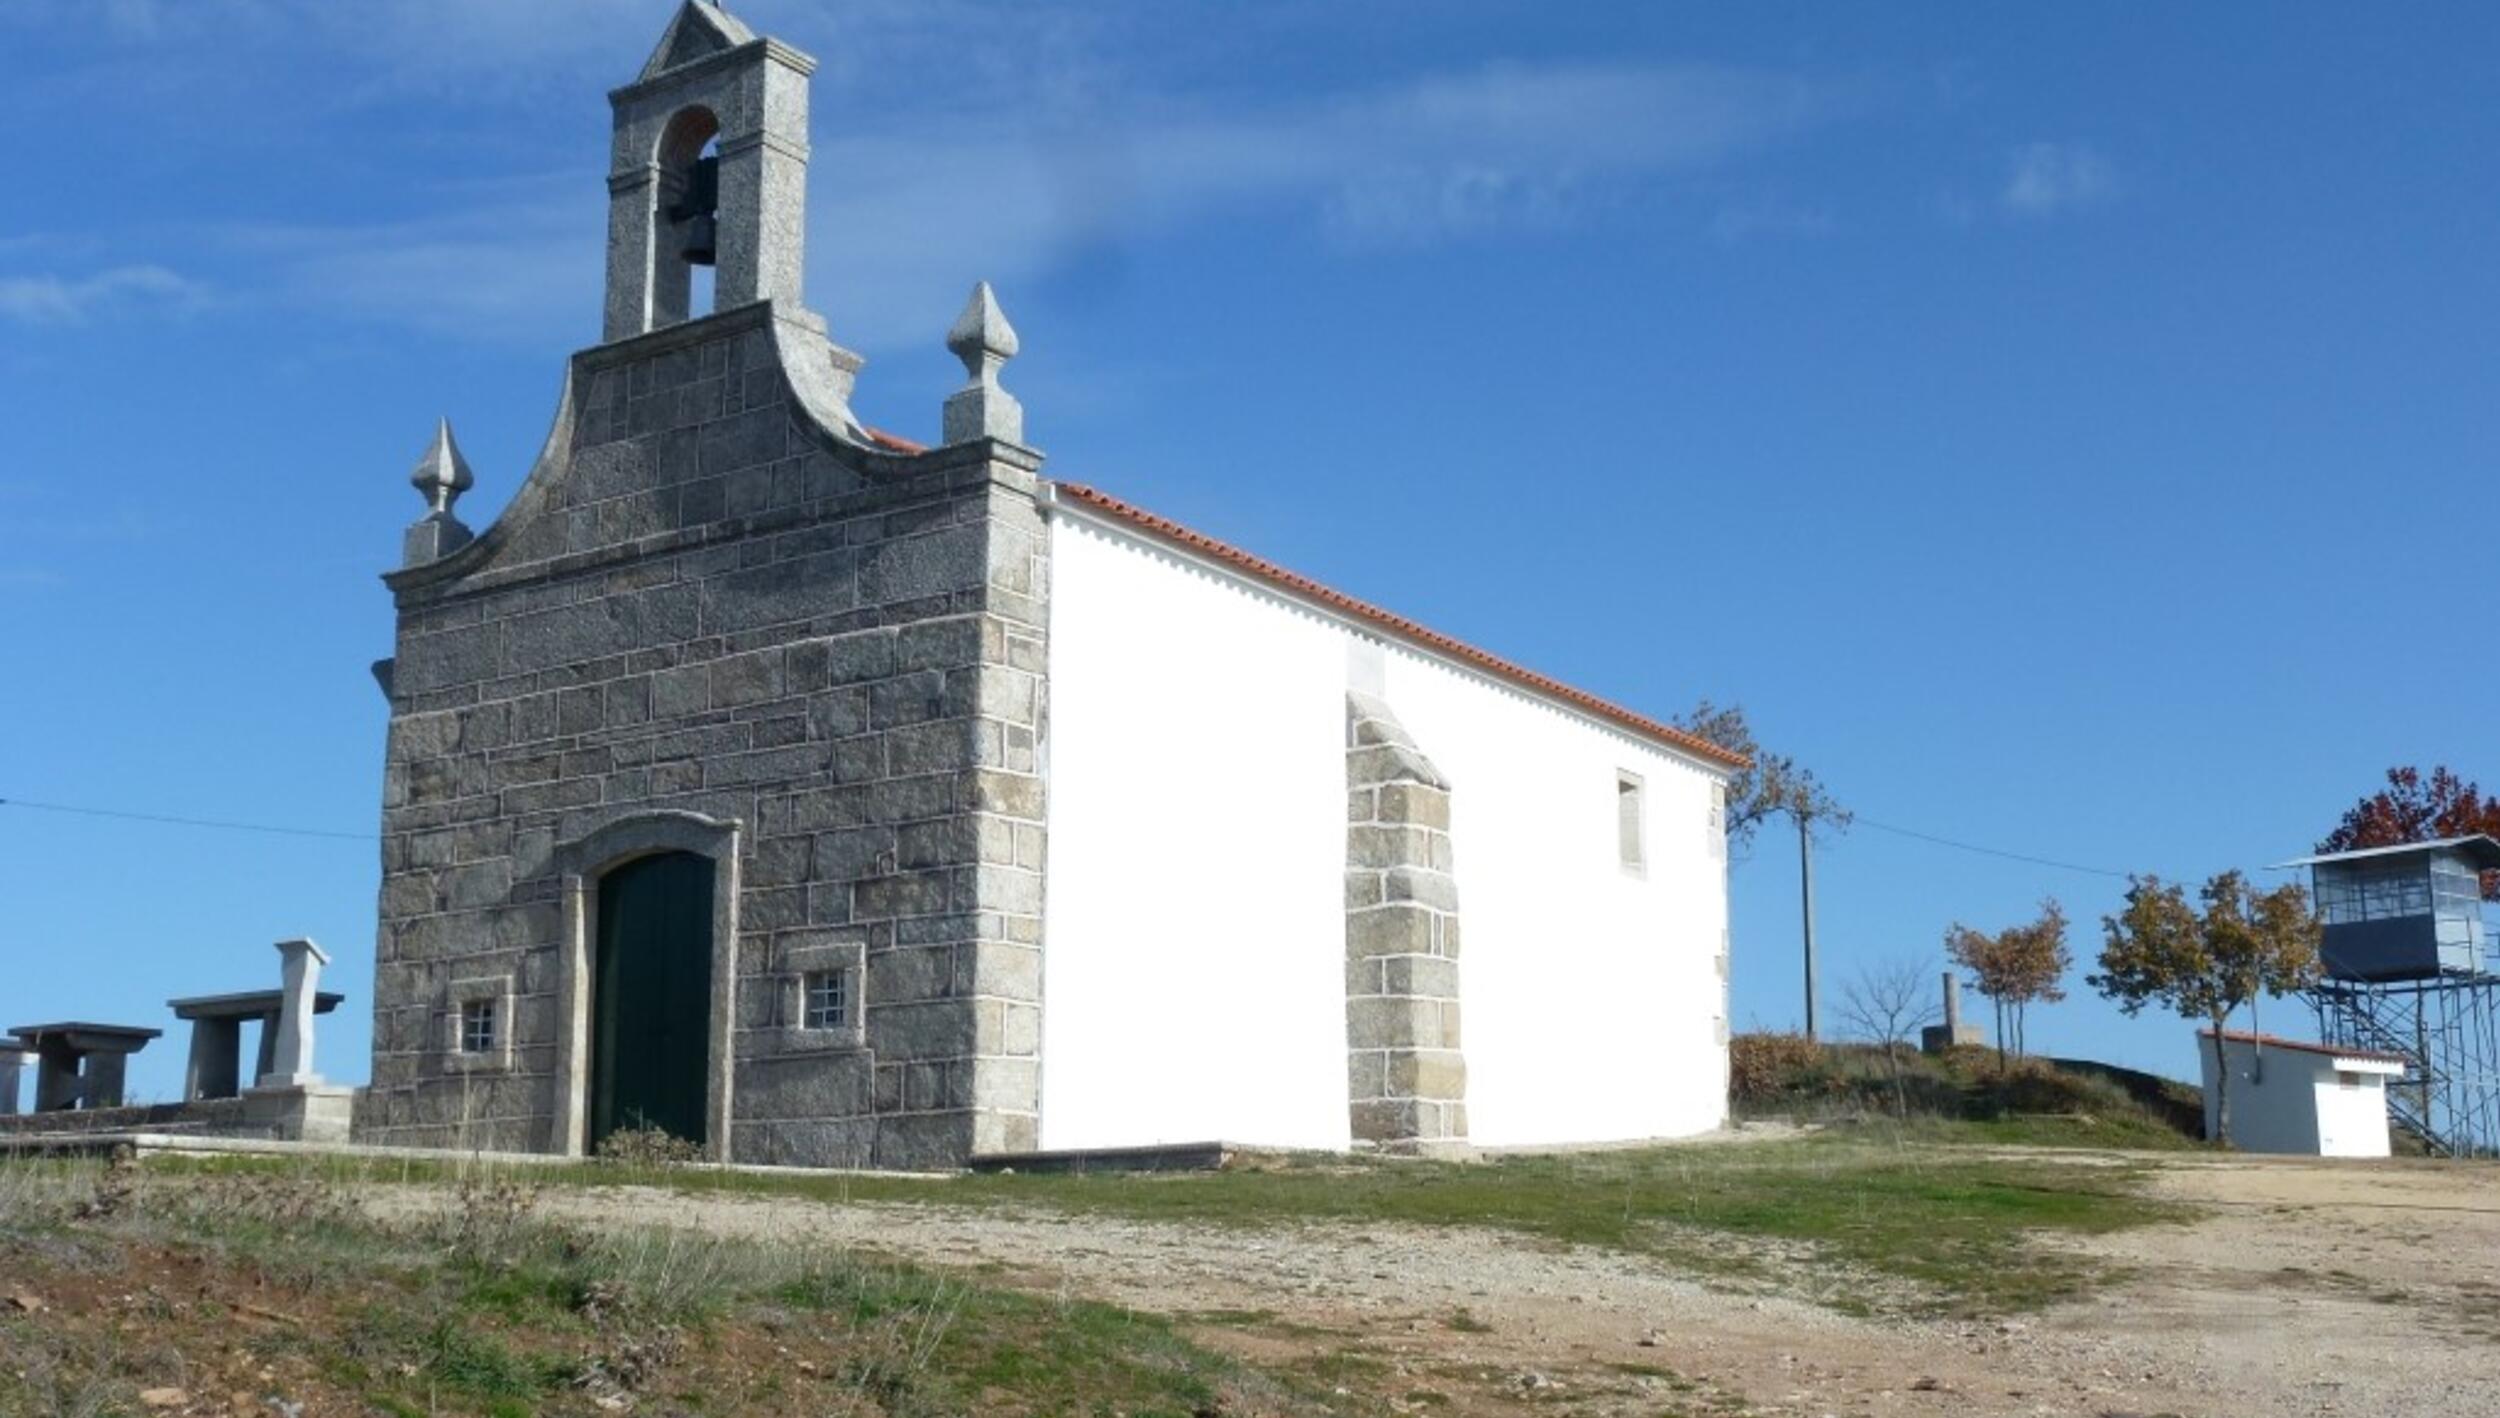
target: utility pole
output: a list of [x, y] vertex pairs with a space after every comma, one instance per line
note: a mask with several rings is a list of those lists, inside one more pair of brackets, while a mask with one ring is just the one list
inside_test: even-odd
[[1816, 950], [1811, 832], [1811, 817], [1801, 812], [1795, 814], [1799, 833], [1803, 916], [1804, 986], [1804, 1034], [1809, 1043], [1817, 1040], [1817, 954]]

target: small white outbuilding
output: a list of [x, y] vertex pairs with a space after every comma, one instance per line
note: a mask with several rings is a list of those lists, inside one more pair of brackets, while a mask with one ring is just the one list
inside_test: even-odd
[[[2340, 1157], [2385, 1157], [2391, 1154], [2385, 1087], [2389, 1080], [2405, 1074], [2405, 1059], [2393, 1054], [2341, 1048], [2228, 1029], [2222, 1035], [2223, 1057], [2230, 1069], [2229, 1097], [2231, 1142], [2246, 1151]], [[2217, 1064], [2213, 1030], [2198, 1031], [2207, 1138], [2216, 1132]]]

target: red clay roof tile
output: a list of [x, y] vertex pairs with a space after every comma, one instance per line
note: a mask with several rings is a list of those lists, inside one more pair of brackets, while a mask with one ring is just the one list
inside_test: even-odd
[[918, 454], [928, 451], [927, 446], [873, 427], [862, 425], [863, 430], [871, 442], [887, 449], [907, 454]]
[[[2401, 1064], [2409, 1062], [2403, 1055], [2376, 1050], [2356, 1048], [2342, 1048], [2320, 1043], [2293, 1040], [2275, 1035], [2227, 1029], [2222, 1034], [2227, 1041], [2238, 1043], [2259, 1043], [2265, 1046], [2342, 1058], [2354, 1058]], [[2215, 1036], [2212, 1028], [2201, 1028], [2198, 1032], [2201, 1039], [2210, 1039]]]

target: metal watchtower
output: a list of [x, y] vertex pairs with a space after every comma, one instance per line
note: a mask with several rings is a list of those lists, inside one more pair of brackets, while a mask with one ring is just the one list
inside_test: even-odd
[[2395, 1053], [2408, 1060], [2408, 1078], [2387, 1090], [2392, 1118], [2439, 1155], [2500, 1156], [2500, 975], [2494, 968], [2500, 933], [2485, 917], [2480, 889], [2482, 873], [2500, 871], [2500, 842], [2484, 835], [2311, 856], [2282, 865], [2310, 868], [2316, 905], [2324, 926], [2320, 982], [2309, 992], [2324, 1042]]

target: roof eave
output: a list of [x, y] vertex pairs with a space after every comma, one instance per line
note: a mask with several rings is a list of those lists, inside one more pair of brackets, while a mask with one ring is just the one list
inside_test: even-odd
[[1050, 505], [1095, 515], [1289, 594], [1315, 607], [1515, 685], [1652, 742], [1713, 772], [1732, 774], [1751, 768], [1751, 760], [1686, 731], [1587, 693], [1277, 565], [1251, 553], [1081, 483], [1060, 480], [1046, 483], [1045, 498]]
[[2319, 853], [2275, 864], [2273, 869], [2287, 869], [2419, 852], [2447, 849], [2463, 852], [2482, 870], [2500, 870], [2500, 840], [2486, 834], [2470, 834], [2462, 836], [2329, 853]]

